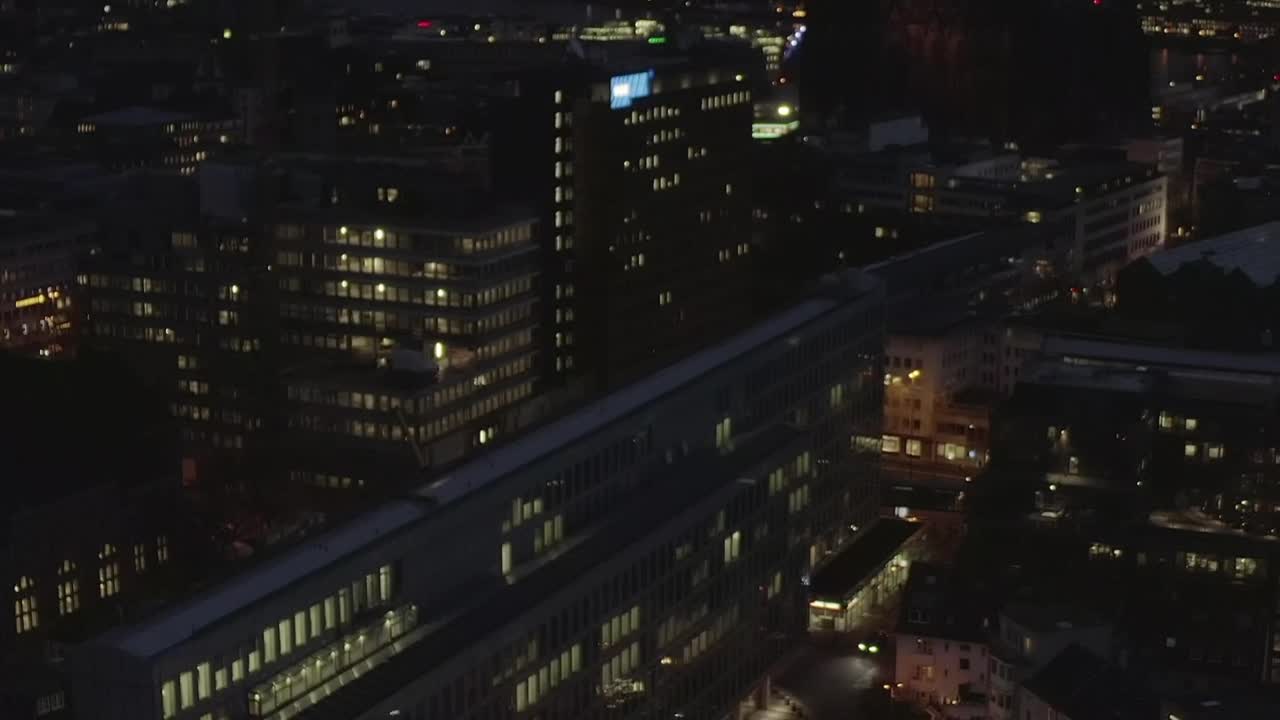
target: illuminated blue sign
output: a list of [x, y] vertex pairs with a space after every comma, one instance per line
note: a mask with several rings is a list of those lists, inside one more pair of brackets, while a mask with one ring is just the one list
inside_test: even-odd
[[610, 105], [612, 109], [620, 109], [630, 107], [634, 100], [648, 97], [651, 93], [652, 82], [655, 74], [653, 70], [643, 72], [612, 77], [610, 81], [611, 93], [611, 100]]

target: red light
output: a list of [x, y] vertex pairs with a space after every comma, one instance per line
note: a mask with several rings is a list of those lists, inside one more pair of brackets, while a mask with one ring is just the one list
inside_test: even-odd
[[1103, 0], [1093, 0], [1093, 5], [1097, 6], [1101, 6], [1103, 4]]
[[424, 29], [430, 28], [433, 26], [433, 22], [429, 20], [421, 20], [417, 22], [417, 27]]
[[1280, 82], [1280, 73], [1276, 73], [1273, 77], [1273, 81]]

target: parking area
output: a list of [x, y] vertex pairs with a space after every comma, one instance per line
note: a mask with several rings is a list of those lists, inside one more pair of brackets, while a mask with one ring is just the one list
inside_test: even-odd
[[788, 715], [777, 715], [778, 720], [782, 718], [807, 716], [807, 720], [857, 720], [857, 710], [866, 692], [879, 690], [884, 676], [883, 667], [888, 660], [889, 652], [873, 654], [863, 652], [843, 638], [825, 638], [811, 641], [797, 658], [777, 680], [776, 684], [780, 691], [793, 697], [801, 712]]

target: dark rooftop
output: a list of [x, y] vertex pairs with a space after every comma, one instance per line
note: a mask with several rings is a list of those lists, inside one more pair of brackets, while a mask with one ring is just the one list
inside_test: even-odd
[[987, 634], [975, 594], [959, 582], [955, 576], [939, 567], [927, 563], [917, 562], [912, 564], [907, 586], [904, 592], [896, 632], [906, 634], [963, 641], [985, 641]]
[[0, 392], [9, 421], [0, 439], [5, 502], [0, 503], [0, 523], [21, 509], [53, 502], [93, 486], [113, 482], [128, 486], [155, 481], [167, 472], [177, 475], [177, 454], [166, 441], [167, 413], [160, 402], [149, 401], [147, 391], [126, 366], [111, 358], [85, 352], [76, 360], [56, 363], [0, 354]]
[[1185, 720], [1273, 720], [1280, 716], [1280, 692], [1258, 690], [1226, 692], [1182, 698], [1167, 703], [1164, 712]]
[[1014, 603], [1005, 607], [1001, 612], [1012, 621], [1034, 632], [1051, 632], [1075, 628], [1100, 626], [1105, 624], [1104, 620], [1096, 615], [1071, 606], [1056, 604], [1050, 605], [1026, 603]]
[[1069, 717], [1073, 720], [1157, 720], [1159, 707], [1154, 695], [1138, 681], [1085, 648], [1071, 644], [1024, 684], [1025, 689], [1053, 707], [1060, 715]]
[[904, 543], [922, 529], [921, 525], [894, 518], [882, 518], [856, 538], [853, 543], [841, 551], [811, 577], [810, 589], [812, 596], [844, 596], [890, 559]]

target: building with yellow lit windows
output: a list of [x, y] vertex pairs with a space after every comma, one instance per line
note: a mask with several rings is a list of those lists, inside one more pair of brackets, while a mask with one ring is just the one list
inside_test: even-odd
[[196, 181], [168, 183], [177, 217], [141, 226], [131, 216], [109, 226], [81, 276], [89, 299], [87, 326], [93, 343], [129, 356], [172, 396], [171, 412], [180, 422], [188, 448], [185, 478], [190, 485], [234, 482], [271, 486], [295, 499], [304, 491], [322, 505], [347, 503], [351, 496], [387, 492], [414, 480], [422, 469], [452, 463], [528, 423], [538, 364], [535, 220], [522, 210], [493, 206], [480, 179], [445, 170], [449, 158], [398, 158], [281, 155], [209, 163]]
[[186, 521], [177, 503], [177, 461], [162, 404], [149, 401], [144, 388], [130, 377], [127, 366], [81, 355], [49, 361], [39, 357], [0, 352], [0, 384], [8, 420], [0, 447], [7, 482], [0, 510], [0, 606], [7, 615], [0, 624], [0, 715], [7, 718], [66, 720], [73, 717], [64, 648], [97, 635], [179, 584], [193, 556], [182, 525]]
[[[290, 186], [278, 204], [272, 229], [274, 297], [285, 410], [285, 442], [302, 450], [288, 470], [293, 480], [322, 488], [345, 489], [378, 482], [397, 461], [412, 479], [418, 469], [450, 464], [516, 431], [526, 421], [517, 409], [533, 397], [539, 366], [537, 298], [539, 275], [535, 217], [523, 210], [488, 206], [463, 180], [431, 171], [431, 164], [404, 159], [352, 164], [315, 158], [281, 158]], [[303, 188], [315, 178], [330, 189], [321, 206], [337, 194], [337, 206], [319, 207]], [[440, 186], [447, 181], [467, 188], [450, 190]], [[438, 210], [443, 202], [453, 205], [447, 213]]]
[[73, 302], [75, 264], [79, 253], [95, 231], [91, 222], [27, 215], [0, 218], [0, 349], [43, 357], [53, 357], [72, 350]]
[[874, 456], [850, 442], [880, 425], [882, 290], [866, 275], [853, 273], [829, 280], [794, 307], [460, 465], [429, 474], [416, 490], [282, 552], [192, 598], [79, 647], [70, 661], [83, 719], [178, 720], [209, 718], [532, 718], [723, 717], [765, 684], [769, 667], [805, 634], [809, 577], [878, 514]]
[[151, 169], [192, 175], [203, 161], [219, 154], [228, 145], [239, 140], [240, 122], [229, 114], [215, 113], [207, 115], [195, 113], [176, 112], [141, 106], [123, 108], [85, 117], [75, 125], [76, 139], [106, 167], [115, 170]]

